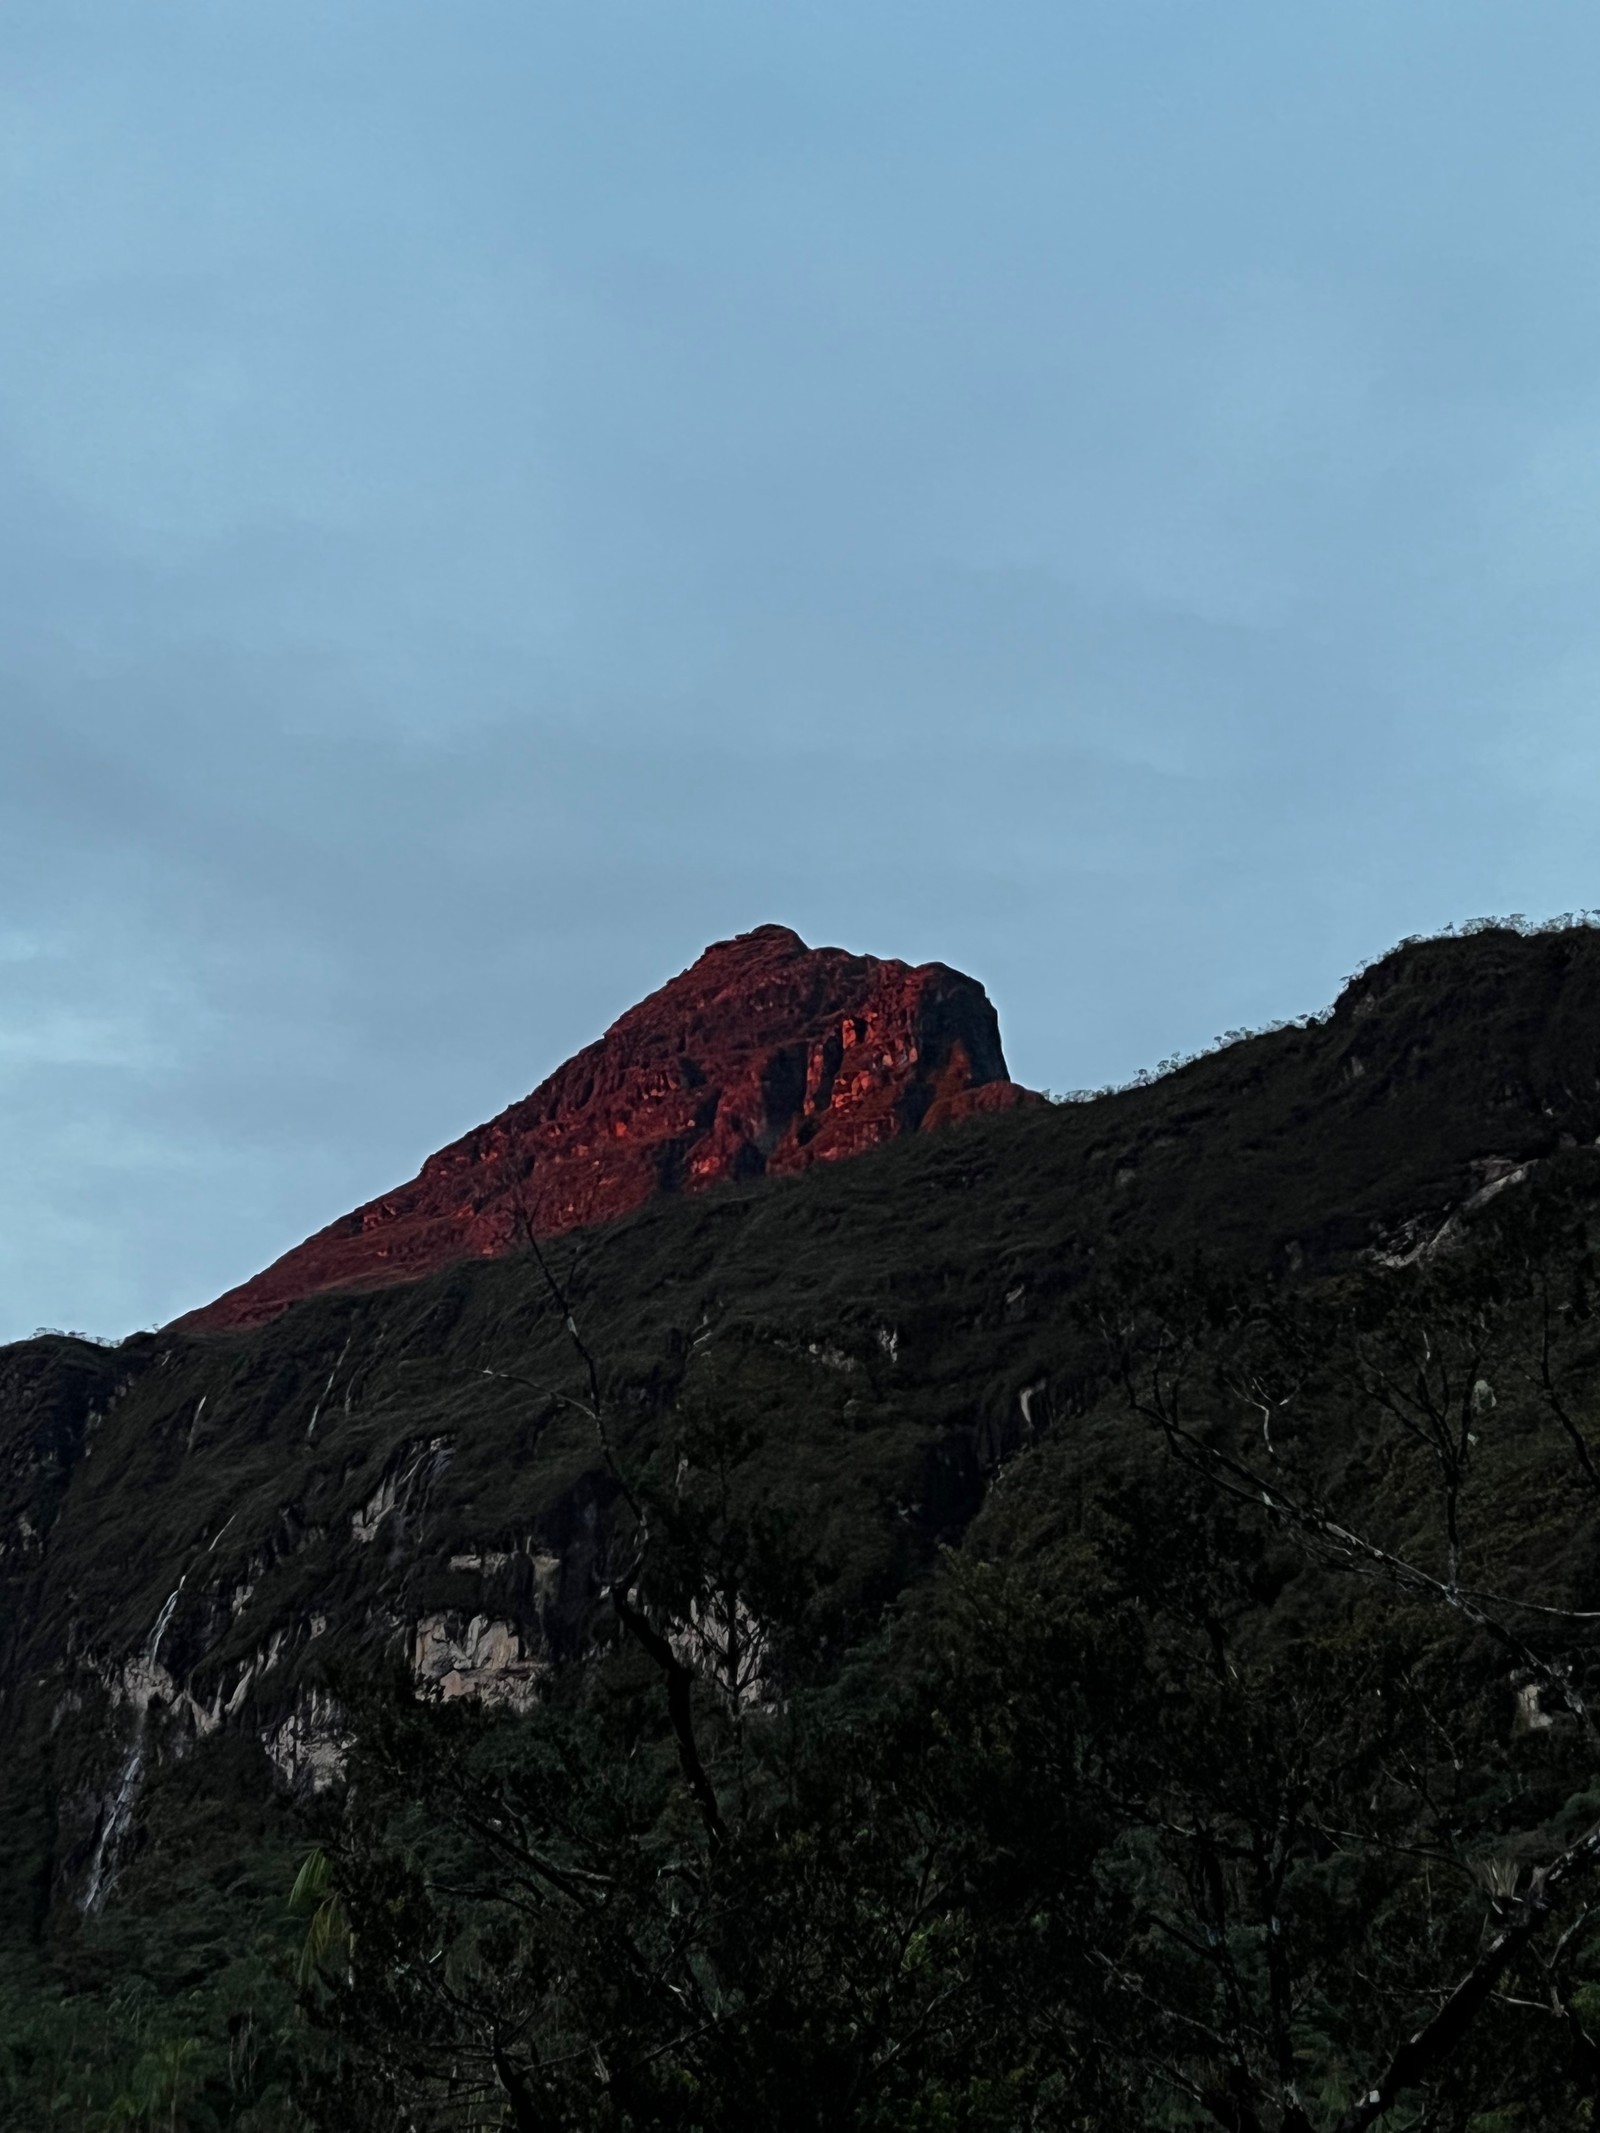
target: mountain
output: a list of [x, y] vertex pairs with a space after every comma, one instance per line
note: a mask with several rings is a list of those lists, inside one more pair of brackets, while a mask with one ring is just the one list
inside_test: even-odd
[[[251, 1933], [282, 1932], [283, 1881], [339, 1787], [349, 1682], [399, 1666], [452, 1707], [523, 1713], [617, 1643], [616, 1578], [638, 1488], [673, 1501], [707, 1431], [738, 1419], [740, 1498], [806, 1542], [811, 1651], [862, 1653], [977, 1535], [983, 1559], [1033, 1533], [1091, 1533], [1153, 1482], [1081, 1302], [1128, 1251], [1207, 1261], [1270, 1299], [1335, 1295], [1352, 1280], [1405, 1284], [1443, 1267], [1485, 1209], [1505, 1210], [1559, 1177], [1600, 1206], [1600, 935], [1497, 930], [1405, 945], [1355, 977], [1326, 1014], [1237, 1041], [1147, 1083], [1072, 1104], [1032, 1102], [1008, 1080], [992, 1007], [971, 978], [821, 949], [775, 927], [717, 946], [501, 1118], [429, 1161], [416, 1181], [332, 1227], [190, 1320], [112, 1347], [51, 1335], [0, 1350], [0, 1807], [9, 1833], [0, 1914], [81, 1993], [140, 1963], [170, 1993], [233, 1975]], [[1549, 1476], [1519, 1467], [1495, 1502], [1496, 1577], [1555, 1562]], [[1413, 1455], [1329, 1407], [1327, 1468], [1382, 1508]], [[1274, 1559], [1250, 1573], [1258, 1612], [1290, 1591], [1301, 1636], [1333, 1603]], [[593, 1380], [517, 1228], [524, 1210], [594, 1366]], [[1393, 1514], [1413, 1546], [1433, 1533], [1406, 1481]], [[1534, 1702], [1524, 1730], [1543, 1754], [1564, 1738]], [[1155, 1567], [1170, 1544], [1143, 1538], [1128, 1560]]]
[[769, 924], [707, 949], [693, 965], [627, 1013], [525, 1098], [431, 1157], [415, 1179], [328, 1226], [256, 1277], [177, 1322], [190, 1329], [258, 1324], [310, 1293], [407, 1281], [461, 1260], [500, 1256], [514, 1249], [525, 1226], [546, 1237], [613, 1220], [659, 1194], [699, 1192], [726, 1181], [794, 1174], [812, 1165], [857, 1155], [898, 1136], [1038, 1099], [1007, 1078], [995, 1011], [979, 984], [942, 964], [916, 966], [808, 946], [791, 929]]

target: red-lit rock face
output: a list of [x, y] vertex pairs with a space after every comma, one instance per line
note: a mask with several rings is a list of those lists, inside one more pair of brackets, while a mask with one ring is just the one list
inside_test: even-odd
[[259, 1323], [309, 1293], [406, 1281], [463, 1258], [502, 1255], [515, 1245], [524, 1212], [538, 1234], [549, 1235], [618, 1217], [656, 1194], [699, 1191], [721, 1180], [797, 1172], [814, 1162], [849, 1158], [898, 1135], [1036, 1098], [1007, 1079], [995, 1013], [981, 985], [940, 963], [918, 967], [807, 946], [788, 928], [767, 926], [709, 948], [693, 966], [635, 1007], [522, 1101], [429, 1159], [415, 1180], [331, 1225], [250, 1281], [178, 1323], [195, 1328]]

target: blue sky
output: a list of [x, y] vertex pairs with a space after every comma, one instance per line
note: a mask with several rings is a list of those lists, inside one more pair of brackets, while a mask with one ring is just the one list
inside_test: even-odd
[[427, 0], [8, 0], [0, 45], [0, 1336], [48, 1323], [122, 1334], [217, 1293], [520, 1093], [711, 940], [774, 919], [819, 942], [967, 967], [990, 986], [1018, 1077], [1055, 1088], [1099, 1084], [1231, 1028], [1325, 1005], [1349, 970], [1402, 935], [1481, 914], [1600, 904], [1600, 601], [1600, 11], [1586, 4], [1395, 0], [916, 0]]

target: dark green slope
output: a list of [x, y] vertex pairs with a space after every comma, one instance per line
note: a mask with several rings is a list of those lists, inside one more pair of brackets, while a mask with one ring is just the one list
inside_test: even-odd
[[[1240, 1041], [1150, 1083], [1087, 1101], [999, 1115], [784, 1182], [662, 1202], [551, 1253], [599, 1371], [611, 1460], [584, 1411], [587, 1377], [533, 1260], [467, 1264], [407, 1288], [313, 1298], [247, 1335], [141, 1335], [115, 1349], [53, 1335], [0, 1351], [0, 1779], [8, 1835], [0, 1907], [12, 1957], [93, 1994], [111, 2095], [155, 2005], [173, 2010], [171, 2036], [208, 2035], [216, 2093], [242, 2022], [284, 2025], [282, 1895], [343, 1745], [342, 1699], [400, 1662], [518, 1704], [617, 1633], [603, 1594], [629, 1527], [625, 1484], [670, 1498], [687, 1456], [733, 1427], [739, 1504], [806, 1573], [787, 1664], [824, 1673], [878, 1632], [897, 1593], [940, 1646], [943, 1582], [920, 1577], [944, 1544], [1097, 1592], [1160, 1624], [1175, 1606], [1160, 1566], [1198, 1551], [1229, 1600], [1240, 1665], [1263, 1669], [1254, 1725], [1269, 1725], [1295, 1640], [1344, 1637], [1342, 1587], [1238, 1513], [1218, 1523], [1193, 1475], [1175, 1494], [1148, 1419], [1134, 1427], [1081, 1303], [1130, 1252], [1233, 1268], [1264, 1295], [1314, 1300], [1364, 1268], [1401, 1293], [1479, 1223], [1557, 1187], [1579, 1206], [1600, 1198], [1600, 934], [1576, 929], [1531, 937], [1503, 930], [1406, 946], [1359, 975], [1325, 1018]], [[1497, 1363], [1499, 1432], [1479, 1453], [1468, 1545], [1477, 1575], [1570, 1607], [1600, 1604], [1600, 1551], [1572, 1496], [1565, 1438], [1521, 1414]], [[1437, 1564], [1443, 1543], [1427, 1455], [1341, 1390], [1333, 1371], [1296, 1453], [1305, 1486], [1334, 1488], [1393, 1540]], [[1502, 1769], [1519, 1673], [1492, 1650], [1466, 1659], [1493, 1778], [1473, 1812], [1488, 1832], [1514, 1793], [1523, 1828], [1556, 1827], [1575, 1782], [1564, 1719], [1528, 1736], [1546, 1778]], [[0, 2025], [56, 2026], [58, 2063], [72, 2063], [78, 2004], [7, 1994], [0, 1962]], [[1562, 1367], [1586, 1385], [1597, 1362], [1579, 1342]], [[255, 2070], [248, 2093], [282, 2095], [288, 2073]], [[1530, 1289], [1512, 1313], [1528, 1354]]]
[[[764, 1485], [805, 1520], [830, 1575], [838, 1630], [860, 1625], [941, 1540], [959, 1535], [1005, 1454], [1082, 1407], [1093, 1373], [1064, 1308], [1097, 1259], [1130, 1243], [1230, 1257], [1281, 1277], [1325, 1271], [1366, 1252], [1410, 1250], [1495, 1176], [1600, 1133], [1600, 938], [1579, 930], [1532, 937], [1497, 931], [1397, 950], [1352, 983], [1327, 1019], [1250, 1038], [1151, 1083], [1092, 1101], [1000, 1116], [787, 1182], [668, 1202], [559, 1250], [587, 1339], [602, 1361], [620, 1457], [641, 1464], [675, 1409], [732, 1406], [762, 1429]], [[312, 1299], [248, 1336], [140, 1336], [112, 1352], [57, 1338], [21, 1344], [0, 1358], [0, 1455], [5, 1461], [5, 1713], [13, 1768], [55, 1803], [46, 1878], [58, 1901], [81, 1893], [132, 1720], [108, 1698], [176, 1592], [157, 1655], [154, 1713], [175, 1744], [220, 1733], [259, 1742], [289, 1723], [328, 1668], [407, 1645], [420, 1618], [507, 1623], [538, 1663], [580, 1648], [595, 1606], [613, 1484], [587, 1421], [564, 1402], [582, 1381], [534, 1267], [508, 1262], [465, 1266], [399, 1291]], [[116, 1852], [137, 1850], [138, 1806]]]
[[[730, 1405], [764, 1429], [763, 1484], [805, 1521], [832, 1583], [837, 1630], [858, 1624], [976, 1510], [997, 1461], [1084, 1404], [1091, 1373], [1064, 1310], [1094, 1262], [1126, 1243], [1232, 1256], [1279, 1276], [1328, 1270], [1364, 1252], [1412, 1249], [1496, 1175], [1600, 1134], [1600, 940], [1578, 929], [1531, 938], [1499, 931], [1403, 948], [1358, 977], [1325, 1021], [1247, 1039], [1140, 1089], [972, 1123], [785, 1183], [662, 1203], [560, 1251], [583, 1328], [603, 1366], [619, 1456], [643, 1462], [674, 1409]], [[251, 1335], [140, 1336], [114, 1351], [59, 1339], [21, 1344], [0, 1358], [0, 1458], [4, 1463], [4, 1707], [11, 1770], [53, 1803], [46, 1851], [27, 1876], [63, 1902], [81, 1893], [133, 1717], [108, 1697], [177, 1592], [156, 1657], [154, 1725], [176, 1744], [274, 1736], [331, 1667], [405, 1646], [421, 1617], [508, 1622], [533, 1660], [576, 1652], [592, 1618], [613, 1490], [589, 1424], [562, 1399], [581, 1390], [577, 1364], [530, 1264], [464, 1266], [407, 1289], [311, 1300]], [[116, 1854], [137, 1850], [139, 1801]]]

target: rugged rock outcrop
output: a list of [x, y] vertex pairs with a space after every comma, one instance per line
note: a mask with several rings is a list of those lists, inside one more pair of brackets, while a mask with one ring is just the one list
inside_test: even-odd
[[978, 982], [940, 963], [918, 966], [806, 945], [792, 930], [772, 924], [710, 947], [692, 966], [623, 1016], [524, 1099], [429, 1159], [416, 1179], [330, 1225], [257, 1276], [178, 1323], [196, 1329], [260, 1324], [309, 1293], [411, 1280], [457, 1260], [499, 1256], [514, 1247], [524, 1218], [543, 1236], [613, 1219], [658, 1194], [699, 1191], [723, 1180], [792, 1173], [971, 1115], [1038, 1099], [1008, 1079], [994, 1008]]

